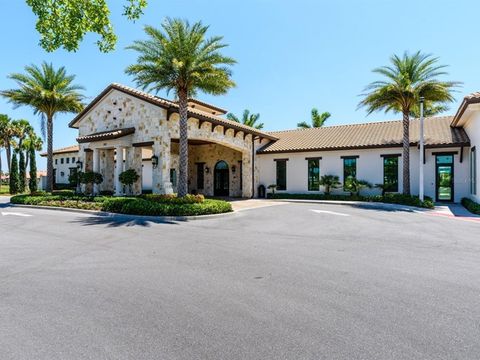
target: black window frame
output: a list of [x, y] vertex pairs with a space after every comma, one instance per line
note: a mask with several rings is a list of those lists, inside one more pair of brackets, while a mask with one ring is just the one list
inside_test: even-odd
[[473, 195], [477, 195], [477, 176], [478, 172], [477, 171], [477, 154], [476, 147], [472, 147], [471, 149], [470, 158], [470, 193]]
[[343, 189], [344, 191], [348, 191], [348, 190], [346, 186], [346, 179], [352, 175], [347, 175], [347, 169], [346, 162], [349, 161], [353, 161], [354, 171], [353, 179], [356, 179], [357, 177], [358, 164], [357, 160], [360, 156], [342, 156], [343, 164]]
[[172, 187], [176, 187], [177, 185], [177, 173], [175, 168], [171, 168], [170, 171], [169, 178], [170, 176], [170, 182], [172, 185]]
[[[306, 158], [307, 162], [307, 187], [308, 191], [319, 191], [320, 189], [320, 162], [321, 158], [316, 157], [318, 158]], [[316, 169], [316, 175], [315, 173], [311, 174], [311, 170], [313, 170]]]
[[275, 159], [276, 167], [276, 190], [281, 191], [286, 191], [287, 189], [287, 163], [288, 159]]
[[64, 158], [61, 158], [60, 160], [60, 164], [64, 164]]
[[[388, 155], [382, 155], [383, 167], [383, 192], [399, 192], [399, 159], [400, 155], [396, 154]], [[389, 187], [386, 186], [387, 182], [387, 166], [391, 166], [393, 165], [394, 169], [389, 171], [390, 175], [393, 175], [395, 179], [389, 183], [393, 184]], [[388, 164], [386, 163], [391, 160], [395, 160], [394, 164]]]

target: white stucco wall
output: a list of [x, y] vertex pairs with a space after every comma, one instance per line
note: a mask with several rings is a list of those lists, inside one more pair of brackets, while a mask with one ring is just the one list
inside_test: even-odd
[[471, 198], [480, 204], [480, 111], [473, 111], [467, 119], [464, 125], [464, 128], [470, 138], [471, 146], [476, 148], [476, 167], [477, 171], [476, 188], [476, 194], [469, 194], [470, 199]]
[[[55, 182], [58, 184], [69, 184], [68, 178], [70, 173], [70, 168], [77, 168], [76, 162], [78, 159], [78, 152], [72, 152], [70, 153], [57, 154], [53, 155], [53, 167], [56, 171], [56, 175]], [[63, 165], [61, 162], [62, 157], [64, 160]], [[67, 163], [67, 158], [69, 159], [69, 163]], [[73, 157], [76, 159], [72, 162]], [[56, 160], [57, 164], [54, 164]], [[62, 175], [63, 172], [63, 177]]]
[[[256, 155], [259, 168], [259, 183], [266, 186], [276, 183], [276, 164], [274, 159], [287, 159], [287, 192], [294, 193], [316, 193], [308, 190], [307, 168], [308, 162], [305, 158], [310, 157], [323, 157], [320, 161], [320, 176], [327, 175], [337, 175], [343, 184], [343, 163], [342, 156], [360, 156], [357, 160], [357, 179], [365, 180], [373, 184], [383, 184], [383, 161], [382, 154], [402, 154], [402, 148], [385, 148], [379, 149], [336, 151], [266, 154]], [[459, 152], [454, 157], [454, 194], [456, 203], [468, 195], [469, 181], [469, 148], [464, 149], [463, 163], [460, 163], [460, 148], [438, 148], [426, 150], [426, 161], [424, 170], [425, 178], [425, 195], [435, 199], [435, 157], [432, 153], [441, 152]], [[410, 159], [411, 179], [411, 192], [418, 195], [419, 181], [419, 150], [411, 147]], [[402, 175], [402, 157], [399, 157], [399, 192], [403, 187]], [[362, 190], [362, 194], [375, 193], [380, 193], [380, 189]], [[331, 193], [343, 194], [343, 189], [337, 189]], [[324, 192], [322, 188], [319, 192]]]

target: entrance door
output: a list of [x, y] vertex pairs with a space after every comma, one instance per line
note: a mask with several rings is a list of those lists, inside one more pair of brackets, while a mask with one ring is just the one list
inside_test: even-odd
[[451, 154], [446, 154], [444, 155], [436, 155], [436, 201], [454, 201], [454, 156]]
[[229, 171], [228, 164], [224, 161], [220, 161], [215, 165], [214, 174], [214, 196], [229, 196]]

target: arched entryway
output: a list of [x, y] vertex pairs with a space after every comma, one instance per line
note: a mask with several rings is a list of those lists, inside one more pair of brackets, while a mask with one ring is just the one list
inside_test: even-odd
[[216, 163], [214, 171], [214, 196], [229, 196], [229, 169], [228, 164], [224, 161], [220, 161]]

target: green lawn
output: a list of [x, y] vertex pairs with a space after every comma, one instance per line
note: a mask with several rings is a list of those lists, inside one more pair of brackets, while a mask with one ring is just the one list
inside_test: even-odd
[[10, 194], [9, 193], [9, 189], [8, 185], [0, 185], [0, 195]]

